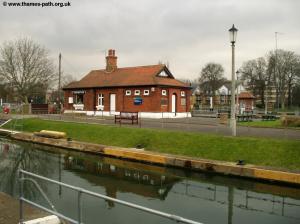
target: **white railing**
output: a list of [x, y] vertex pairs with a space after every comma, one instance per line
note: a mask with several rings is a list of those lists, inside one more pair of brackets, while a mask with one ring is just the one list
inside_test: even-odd
[[[87, 190], [82, 188], [77, 187], [64, 183], [47, 178], [21, 169], [19, 171], [20, 197], [19, 196], [20, 207], [20, 224], [23, 224], [23, 201], [31, 205], [57, 216], [62, 219], [70, 222], [76, 224], [82, 224], [82, 211], [81, 200], [82, 194], [86, 194], [92, 196], [117, 203], [122, 205], [146, 212], [155, 215], [163, 217], [180, 223], [195, 224], [201, 224], [201, 223], [188, 219], [175, 215], [159, 211], [135, 204], [121, 200], [117, 199], [93, 192]], [[37, 182], [32, 178], [36, 178], [42, 180], [62, 186], [74, 190], [78, 192], [77, 199], [77, 216], [78, 214], [77, 221], [60, 213], [56, 211], [54, 206], [43, 191]], [[23, 191], [23, 185], [25, 181], [29, 181], [33, 183], [41, 193], [52, 209], [52, 210], [47, 208], [32, 201], [28, 199], [24, 198]]]

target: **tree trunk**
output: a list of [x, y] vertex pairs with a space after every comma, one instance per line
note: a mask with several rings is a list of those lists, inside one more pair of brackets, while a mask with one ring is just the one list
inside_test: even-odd
[[24, 96], [24, 103], [26, 104], [30, 103], [28, 101], [28, 97], [26, 96]]
[[285, 109], [285, 94], [286, 96], [285, 91], [282, 91], [282, 93], [280, 97], [281, 109]]
[[288, 105], [287, 103], [288, 107], [291, 107], [292, 102], [290, 101], [292, 101], [291, 98], [292, 97], [291, 94], [291, 90], [292, 86], [290, 82], [289, 81], [288, 88]]
[[264, 96], [264, 92], [265, 92], [263, 88], [262, 88], [260, 92], [261, 102], [262, 105], [265, 105]]

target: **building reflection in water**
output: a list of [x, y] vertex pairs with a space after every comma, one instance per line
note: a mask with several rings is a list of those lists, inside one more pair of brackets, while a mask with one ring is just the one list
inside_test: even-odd
[[[122, 161], [122, 167], [106, 162], [107, 159], [111, 162], [118, 163], [118, 160], [106, 158], [100, 158], [96, 161], [93, 161], [66, 155], [64, 158], [64, 168], [76, 172], [76, 174], [87, 180], [92, 184], [105, 188], [106, 195], [110, 197], [117, 198], [117, 192], [129, 192], [149, 198], [157, 198], [163, 201], [172, 187], [175, 183], [181, 180], [181, 178], [169, 175], [168, 176], [149, 170], [149, 166], [145, 165], [148, 170], [144, 170], [131, 168], [125, 168], [125, 166], [132, 167], [133, 162], [126, 161]], [[108, 202], [109, 207], [113, 207], [115, 202]], [[100, 179], [86, 174], [87, 173], [101, 177]]]
[[[239, 209], [275, 215], [282, 216], [300, 221], [300, 215], [294, 215], [285, 214], [285, 209], [300, 210], [300, 193], [299, 189], [273, 185], [250, 181], [224, 177], [220, 176], [210, 177], [204, 173], [197, 173], [196, 178], [202, 182], [182, 178], [177, 175], [167, 174], [163, 167], [160, 172], [150, 170], [159, 168], [148, 165], [141, 165], [146, 169], [134, 168], [137, 163], [108, 158], [102, 158], [92, 161], [65, 155], [64, 160], [65, 161], [64, 168], [75, 172], [80, 176], [93, 184], [104, 187], [107, 195], [117, 199], [117, 192], [129, 192], [146, 197], [164, 200], [169, 193], [176, 194], [180, 194], [192, 198], [198, 198], [202, 200], [212, 201], [220, 204], [227, 205], [227, 223], [232, 224], [235, 209]], [[101, 179], [95, 178], [91, 175], [84, 175], [87, 173], [102, 177]], [[107, 202], [110, 207], [114, 206], [114, 202]], [[174, 188], [175, 185], [183, 187]], [[181, 188], [181, 191], [176, 190]]]
[[[275, 185], [236, 178], [230, 178], [222, 176], [198, 172], [185, 171], [178, 169], [169, 169], [165, 167], [154, 166], [111, 158], [105, 157], [93, 156], [80, 153], [71, 153], [67, 151], [62, 151], [61, 154], [53, 153], [49, 153], [39, 150], [33, 150], [35, 147], [31, 144], [12, 144], [14, 143], [0, 143], [0, 190], [12, 195], [17, 195], [17, 190], [16, 171], [20, 168], [51, 178], [52, 173], [60, 181], [64, 182], [63, 175], [64, 169], [70, 171], [80, 178], [88, 181], [91, 186], [102, 186], [106, 195], [114, 198], [118, 197], [117, 193], [132, 193], [143, 197], [164, 200], [169, 196], [178, 195], [181, 199], [186, 201], [194, 199], [198, 204], [207, 205], [205, 202], [211, 202], [219, 204], [227, 211], [226, 215], [228, 224], [234, 223], [234, 219], [235, 215], [240, 215], [243, 210], [251, 213], [249, 214], [257, 214], [261, 213], [285, 218], [293, 223], [300, 223], [300, 192], [299, 188], [290, 187], [279, 185]], [[28, 184], [26, 187], [26, 193], [29, 199], [38, 197], [37, 192]], [[51, 190], [49, 185], [41, 183], [45, 192]], [[113, 202], [106, 202], [109, 208], [113, 208], [115, 206]], [[61, 195], [62, 192], [60, 187], [57, 195]], [[65, 198], [61, 196], [61, 201]], [[50, 147], [47, 151], [51, 151]]]

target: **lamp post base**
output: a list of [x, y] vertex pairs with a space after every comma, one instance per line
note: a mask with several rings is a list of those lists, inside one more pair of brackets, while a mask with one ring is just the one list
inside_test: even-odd
[[235, 118], [231, 118], [230, 121], [230, 125], [232, 132], [232, 136], [236, 136], [236, 119]]

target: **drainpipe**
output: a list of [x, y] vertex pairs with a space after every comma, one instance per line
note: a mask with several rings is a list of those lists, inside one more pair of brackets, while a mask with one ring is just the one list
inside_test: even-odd
[[96, 113], [96, 89], [93, 89], [93, 97], [94, 95], [93, 100], [93, 109], [95, 115]]

